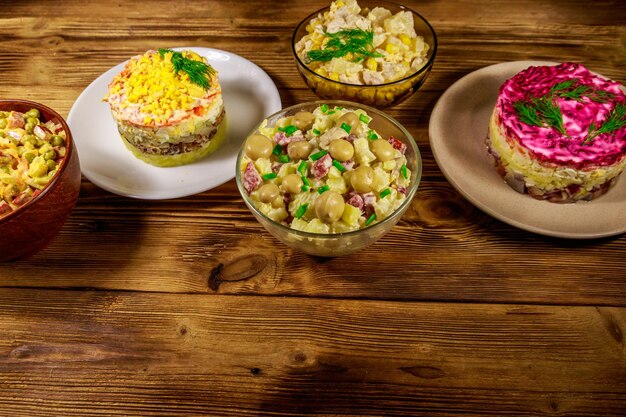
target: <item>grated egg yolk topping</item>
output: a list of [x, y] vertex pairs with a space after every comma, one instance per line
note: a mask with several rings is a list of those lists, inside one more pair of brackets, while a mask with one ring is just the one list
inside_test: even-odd
[[[130, 61], [124, 70], [116, 76], [109, 91], [109, 95], [119, 95], [125, 97], [121, 104], [121, 108], [135, 107], [140, 113], [144, 114], [143, 123], [147, 125], [164, 123], [171, 118], [176, 110], [188, 111], [194, 108], [198, 100], [206, 95], [205, 89], [191, 81], [188, 74], [183, 71], [176, 72], [172, 63], [172, 52], [165, 53], [163, 57], [157, 51], [148, 51], [143, 55]], [[184, 57], [197, 61], [206, 62], [202, 57], [192, 51], [181, 51]]]

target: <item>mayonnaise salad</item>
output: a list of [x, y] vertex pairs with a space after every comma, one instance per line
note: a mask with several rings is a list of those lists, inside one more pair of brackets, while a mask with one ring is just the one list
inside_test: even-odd
[[372, 118], [362, 109], [353, 110], [337, 106], [332, 108], [323, 103], [311, 112], [303, 111], [278, 119], [273, 126], [268, 126], [267, 120], [246, 140], [239, 166], [243, 187], [257, 209], [270, 219], [293, 229], [314, 233], [330, 234], [347, 232], [362, 229], [381, 221], [397, 210], [405, 199], [410, 184], [411, 172], [407, 166], [406, 145], [394, 137], [385, 138], [369, 127]]
[[330, 10], [319, 14], [311, 20], [306, 29], [308, 33], [296, 43], [295, 48], [297, 55], [308, 67], [321, 76], [348, 84], [367, 85], [380, 85], [404, 78], [421, 69], [427, 62], [427, 53], [430, 46], [415, 32], [413, 14], [406, 9], [395, 14], [383, 7], [376, 7], [370, 10], [361, 8], [355, 0], [338, 0], [331, 3]]

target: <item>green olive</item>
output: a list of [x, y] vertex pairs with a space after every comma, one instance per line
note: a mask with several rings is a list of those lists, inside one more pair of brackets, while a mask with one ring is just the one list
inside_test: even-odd
[[273, 147], [274, 149], [273, 143], [269, 138], [263, 135], [259, 134], [253, 134], [246, 140], [245, 147], [245, 152], [248, 157], [253, 160], [256, 160], [260, 158], [269, 158], [272, 153]]
[[272, 207], [274, 208], [278, 208], [283, 207], [285, 203], [283, 197], [280, 195], [274, 199], [271, 203]]
[[355, 169], [352, 173], [350, 179], [353, 189], [359, 193], [366, 193], [372, 191], [373, 187], [374, 179], [374, 172], [372, 168], [366, 165], [362, 165]]
[[295, 141], [297, 142], [292, 142], [288, 144], [287, 148], [287, 152], [291, 160], [300, 160], [308, 158], [308, 157], [312, 150], [312, 146], [309, 142], [305, 141]]
[[304, 184], [301, 178], [298, 174], [289, 174], [283, 178], [282, 184], [281, 184], [284, 191], [291, 194], [296, 194], [300, 192], [303, 185]]
[[371, 151], [372, 151], [379, 161], [385, 162], [394, 159], [395, 154], [395, 150], [391, 144], [387, 141], [382, 139], [378, 139], [370, 142]]
[[315, 200], [315, 213], [320, 220], [326, 223], [333, 223], [340, 219], [343, 213], [345, 205], [343, 197], [335, 191], [326, 191]]
[[59, 135], [55, 135], [51, 137], [51, 142], [53, 146], [59, 146], [63, 144], [64, 143], [64, 139], [60, 136]]
[[315, 116], [311, 113], [306, 111], [300, 111], [293, 116], [292, 120], [292, 124], [296, 126], [300, 130], [304, 132], [305, 131], [309, 130], [312, 126], [315, 120]]
[[363, 131], [361, 123], [358, 116], [353, 112], [348, 112], [344, 114], [337, 120], [336, 125], [337, 127], [341, 127], [344, 123], [350, 127], [350, 133], [359, 136]]
[[258, 197], [261, 202], [266, 203], [270, 203], [280, 195], [280, 191], [277, 185], [273, 183], [267, 183], [259, 188], [258, 193]]
[[354, 148], [352, 144], [346, 140], [342, 139], [337, 139], [330, 142], [328, 149], [332, 157], [337, 160], [343, 162], [350, 160], [354, 155]]

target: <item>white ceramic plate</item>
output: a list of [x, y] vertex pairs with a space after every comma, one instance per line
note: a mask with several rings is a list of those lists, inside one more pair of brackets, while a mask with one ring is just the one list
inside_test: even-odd
[[533, 199], [529, 196], [517, 193], [504, 182], [488, 157], [484, 142], [487, 133], [489, 119], [496, 102], [499, 87], [507, 79], [531, 65], [555, 65], [555, 62], [533, 61], [516, 61], [489, 66], [470, 73], [453, 84], [439, 99], [432, 113], [429, 126], [430, 143], [435, 158], [444, 175], [461, 194], [480, 209], [494, 217], [516, 227], [544, 235], [567, 238], [596, 238], [626, 233], [626, 180], [623, 174], [608, 193], [593, 201], [570, 204], [558, 204]]
[[126, 149], [118, 132], [107, 103], [102, 100], [113, 77], [124, 68], [126, 61], [112, 68], [93, 81], [81, 94], [71, 108], [67, 120], [77, 147], [83, 175], [99, 187], [120, 195], [144, 199], [160, 199], [177, 198], [202, 192], [220, 185], [234, 178], [237, 153], [245, 137], [263, 118], [281, 109], [280, 95], [271, 78], [255, 64], [233, 53], [216, 49], [197, 47], [175, 48], [175, 50], [189, 49], [207, 58], [211, 65], [218, 71], [228, 123], [227, 141], [219, 150], [205, 158], [192, 164], [175, 167], [161, 168], [150, 165], [136, 158]]

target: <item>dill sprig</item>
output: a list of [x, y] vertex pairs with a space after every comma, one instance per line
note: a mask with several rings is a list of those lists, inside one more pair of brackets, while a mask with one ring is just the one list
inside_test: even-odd
[[547, 95], [539, 98], [534, 98], [529, 101], [518, 101], [513, 104], [520, 120], [524, 123], [528, 125], [541, 127], [554, 128], [561, 133], [569, 137], [564, 127], [562, 113], [557, 103], [555, 103], [551, 95]]
[[590, 100], [601, 103], [605, 103], [614, 97], [613, 93], [595, 89], [591, 86], [579, 84], [580, 80], [576, 78], [555, 84], [551, 89], [551, 93], [561, 98], [574, 100], [581, 102], [584, 96], [588, 97]]
[[206, 89], [210, 89], [210, 79], [215, 73], [215, 69], [205, 62], [195, 60], [185, 57], [182, 53], [168, 49], [159, 49], [158, 51], [163, 59], [166, 53], [172, 53], [171, 62], [177, 75], [180, 70], [188, 74], [190, 81]]
[[594, 138], [601, 134], [607, 133], [611, 133], [625, 126], [626, 126], [626, 103], [618, 103], [613, 109], [606, 120], [597, 129], [593, 121], [589, 126], [587, 135], [582, 144], [592, 143]]
[[312, 61], [316, 61], [327, 62], [334, 58], [340, 58], [345, 56], [349, 53], [352, 53], [355, 62], [359, 62], [367, 57], [381, 57], [382, 55], [374, 50], [373, 43], [373, 31], [367, 31], [360, 29], [349, 29], [331, 33], [324, 32], [329, 39], [324, 48], [307, 52], [308, 58]]

